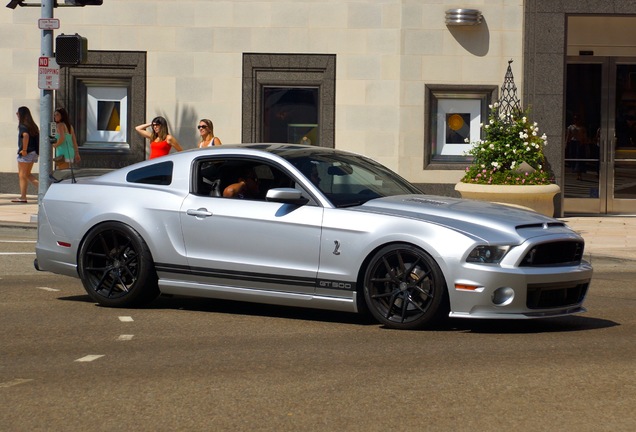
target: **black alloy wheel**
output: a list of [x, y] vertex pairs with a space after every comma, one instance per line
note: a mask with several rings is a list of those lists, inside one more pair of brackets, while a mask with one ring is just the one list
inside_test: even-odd
[[421, 328], [443, 317], [443, 313], [448, 313], [446, 300], [448, 295], [443, 275], [435, 260], [422, 250], [411, 245], [403, 244], [393, 244], [385, 247], [378, 251], [371, 260], [365, 274], [364, 283], [365, 298], [368, 308], [376, 319], [389, 328], [402, 329], [412, 329]]
[[94, 227], [87, 236], [81, 247], [79, 255], [79, 274], [85, 289], [91, 298], [102, 305], [113, 307], [129, 307], [138, 306], [152, 301], [159, 293], [156, 273], [151, 254], [147, 245], [139, 233], [129, 226], [121, 223], [109, 222]]

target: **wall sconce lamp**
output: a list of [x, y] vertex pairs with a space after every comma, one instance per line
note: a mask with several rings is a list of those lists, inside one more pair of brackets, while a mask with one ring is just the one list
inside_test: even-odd
[[445, 20], [446, 26], [470, 26], [477, 25], [481, 24], [482, 20], [482, 16], [481, 11], [474, 9], [460, 9], [450, 9], [446, 11]]

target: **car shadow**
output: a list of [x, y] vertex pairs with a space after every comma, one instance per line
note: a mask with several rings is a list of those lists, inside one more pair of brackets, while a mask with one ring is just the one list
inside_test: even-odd
[[619, 326], [620, 324], [613, 321], [600, 318], [580, 316], [576, 315], [572, 316], [539, 319], [517, 320], [498, 320], [449, 319], [437, 329], [441, 331], [464, 332], [484, 334], [517, 334], [540, 333], [554, 333], [584, 331], [595, 330]]
[[[293, 307], [226, 300], [162, 295], [142, 309], [173, 310], [182, 310], [194, 312], [203, 312], [233, 315], [256, 316], [308, 321], [336, 323], [365, 326], [377, 326], [384, 330], [390, 331], [395, 330], [379, 324], [371, 315], [306, 308]], [[597, 330], [622, 325], [613, 321], [599, 318], [575, 315], [564, 317], [522, 320], [490, 319], [447, 319], [418, 331], [459, 332], [486, 334], [508, 334], [553, 333]], [[91, 303], [101, 307], [87, 295], [60, 297], [58, 300]]]
[[265, 317], [290, 319], [308, 321], [327, 322], [360, 325], [374, 325], [378, 324], [372, 317], [354, 313], [285, 306], [217, 299], [198, 298], [162, 295], [146, 307], [146, 309], [165, 309], [220, 313], [231, 315], [260, 316]]

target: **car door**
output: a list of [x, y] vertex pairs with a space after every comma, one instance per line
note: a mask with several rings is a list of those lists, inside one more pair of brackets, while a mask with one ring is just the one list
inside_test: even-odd
[[198, 283], [214, 286], [268, 290], [292, 293], [314, 293], [319, 262], [321, 229], [323, 208], [315, 205], [297, 205], [268, 202], [263, 199], [241, 199], [205, 196], [192, 193], [184, 200], [180, 215], [191, 280]]

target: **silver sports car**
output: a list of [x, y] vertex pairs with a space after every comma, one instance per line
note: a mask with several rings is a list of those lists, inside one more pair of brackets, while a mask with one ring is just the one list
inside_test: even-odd
[[356, 154], [318, 147], [280, 144], [250, 144], [191, 150], [147, 161], [93, 178], [51, 184], [39, 208], [36, 268], [81, 279], [89, 296], [103, 306], [130, 307], [150, 302], [162, 293], [355, 312], [369, 312], [386, 327], [405, 329], [421, 328], [445, 317], [521, 319], [561, 316], [586, 311], [582, 306], [593, 273], [590, 264], [583, 259], [584, 240], [562, 222], [530, 211], [489, 203], [421, 194], [414, 186], [377, 162]]

